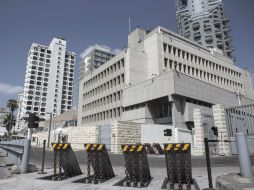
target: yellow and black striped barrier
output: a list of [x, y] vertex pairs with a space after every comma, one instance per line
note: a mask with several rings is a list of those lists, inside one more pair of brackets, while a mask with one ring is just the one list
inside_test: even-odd
[[149, 184], [151, 180], [149, 165], [147, 157], [147, 153], [146, 148], [144, 145], [140, 144], [124, 144], [126, 145], [121, 145], [125, 161], [125, 171], [126, 177], [118, 184], [122, 186], [143, 187], [147, 187]]
[[150, 143], [146, 143], [143, 145], [147, 148], [146, 149], [147, 154], [155, 154], [155, 150], [154, 149]]
[[159, 143], [153, 143], [153, 146], [157, 154], [164, 154], [164, 150], [163, 149]]
[[[84, 183], [92, 183], [96, 184], [98, 183], [102, 183], [114, 177], [115, 176], [111, 163], [105, 144], [91, 144], [87, 143], [89, 144], [84, 144], [85, 149], [87, 153], [87, 176], [84, 180]], [[91, 167], [93, 170], [93, 175], [91, 172]]]
[[[191, 145], [188, 143], [170, 143], [168, 144], [164, 144], [164, 148], [167, 170], [167, 176], [164, 181], [163, 186], [165, 189], [175, 189], [175, 187], [177, 187], [176, 189], [185, 189], [189, 190], [191, 189], [191, 185], [193, 182], [192, 177], [191, 156]], [[182, 187], [186, 186], [186, 188]]]
[[68, 143], [52, 143], [52, 147], [54, 151], [54, 173], [52, 179], [55, 180], [61, 180], [76, 176], [82, 174], [81, 170], [73, 151], [70, 144]]

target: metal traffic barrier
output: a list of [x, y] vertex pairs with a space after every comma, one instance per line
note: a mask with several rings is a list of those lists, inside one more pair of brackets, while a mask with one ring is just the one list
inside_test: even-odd
[[52, 146], [54, 150], [54, 173], [51, 179], [54, 180], [58, 180], [58, 181], [72, 177], [79, 175], [83, 174], [82, 173], [76, 158], [70, 144], [54, 143], [52, 143]]
[[136, 144], [138, 145], [121, 145], [125, 161], [125, 171], [126, 177], [117, 184], [123, 186], [142, 187], [146, 187], [150, 184], [151, 178], [148, 160], [145, 146], [140, 144]]
[[147, 153], [148, 154], [155, 154], [155, 152], [151, 144], [149, 143], [145, 143], [144, 146], [146, 147]]
[[180, 190], [184, 189], [191, 190], [191, 186], [193, 182], [192, 176], [191, 161], [191, 148], [190, 144], [182, 144], [178, 143], [180, 144], [164, 144], [165, 157], [167, 169], [167, 177], [166, 177], [162, 186], [162, 189], [176, 189], [175, 186]]
[[162, 148], [159, 143], [153, 143], [153, 146], [157, 153], [158, 154], [164, 154], [164, 150]]
[[[116, 177], [115, 176], [109, 157], [105, 144], [84, 144], [85, 148], [87, 152], [87, 176], [83, 181], [86, 183], [93, 183], [95, 184], [102, 183], [114, 177]], [[92, 166], [94, 172], [91, 176], [91, 166]]]

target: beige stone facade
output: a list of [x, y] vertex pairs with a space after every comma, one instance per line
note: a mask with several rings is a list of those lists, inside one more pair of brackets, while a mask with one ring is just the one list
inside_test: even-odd
[[111, 145], [111, 152], [117, 153], [121, 152], [121, 144], [132, 144], [141, 143], [141, 125], [137, 123], [129, 122], [117, 121], [112, 124], [112, 129], [111, 127], [112, 132]]
[[[225, 109], [223, 105], [214, 105], [212, 109], [194, 109], [194, 127], [195, 125], [194, 132], [195, 130], [194, 136], [193, 151], [193, 155], [204, 155], [205, 153], [204, 139], [205, 137], [209, 139], [210, 140], [218, 140], [222, 142], [210, 143], [209, 142], [210, 154], [228, 155], [231, 154], [230, 143], [223, 141], [229, 140], [228, 135], [226, 123], [225, 113]], [[218, 131], [218, 136], [214, 135], [212, 130], [210, 129], [213, 127], [217, 127]]]
[[[67, 142], [70, 143], [71, 143], [72, 148], [75, 150], [84, 150], [84, 144], [87, 143], [98, 143], [99, 131], [97, 126], [87, 127], [77, 127], [71, 126], [73, 127], [68, 127], [63, 129], [62, 134], [68, 136]], [[44, 138], [46, 141], [48, 138], [48, 132], [39, 132], [41, 133], [34, 134], [35, 140], [33, 144], [34, 146], [41, 147], [43, 146], [43, 142]], [[58, 136], [56, 133], [55, 136], [53, 131], [51, 134], [51, 139], [50, 137], [51, 142], [50, 143], [59, 141], [58, 140]]]

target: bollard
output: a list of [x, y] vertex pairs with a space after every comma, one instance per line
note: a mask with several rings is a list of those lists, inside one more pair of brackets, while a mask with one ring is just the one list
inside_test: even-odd
[[168, 144], [164, 144], [165, 160], [166, 162], [167, 176], [164, 181], [162, 187], [162, 189], [174, 189], [178, 187], [178, 189], [184, 189], [191, 190], [191, 187], [193, 183], [192, 175], [191, 160], [191, 145], [188, 143], [170, 143]]
[[46, 144], [46, 140], [43, 140], [43, 149], [42, 162], [42, 168], [40, 172], [37, 173], [42, 174], [46, 174], [46, 172], [44, 172], [44, 168], [45, 156], [45, 150]]
[[31, 141], [30, 139], [26, 139], [24, 142], [24, 152], [22, 158], [22, 160], [20, 168], [20, 173], [27, 173], [28, 171], [29, 160], [30, 154]]
[[204, 138], [205, 150], [206, 158], [207, 170], [208, 176], [209, 188], [212, 189], [213, 189], [212, 177], [211, 170], [210, 158], [209, 151], [209, 140], [206, 138]]
[[242, 133], [236, 133], [236, 140], [238, 155], [240, 166], [240, 173], [242, 177], [252, 177], [252, 171], [250, 159], [248, 148], [247, 137], [246, 139], [246, 134]]

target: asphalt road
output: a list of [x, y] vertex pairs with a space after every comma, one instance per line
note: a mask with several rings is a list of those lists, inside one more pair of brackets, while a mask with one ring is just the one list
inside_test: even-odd
[[[239, 165], [238, 158], [237, 156], [212, 156], [211, 159], [211, 166], [214, 167], [228, 167], [232, 166], [236, 167]], [[152, 168], [165, 168], [165, 157], [162, 155], [148, 155], [149, 166]], [[35, 164], [40, 168], [41, 167], [42, 157], [42, 149], [34, 148], [32, 148], [30, 152], [30, 163]], [[122, 154], [113, 154], [109, 153], [110, 159], [113, 166], [123, 166], [125, 165], [124, 158]], [[205, 157], [192, 157], [192, 167], [198, 168], [202, 167], [206, 167], [206, 162]], [[83, 151], [75, 151], [75, 155], [80, 165], [86, 165], [87, 161], [87, 156], [85, 150]], [[45, 168], [53, 168], [53, 151], [46, 151], [45, 158]], [[251, 156], [251, 160], [253, 166], [254, 164], [254, 156]]]

